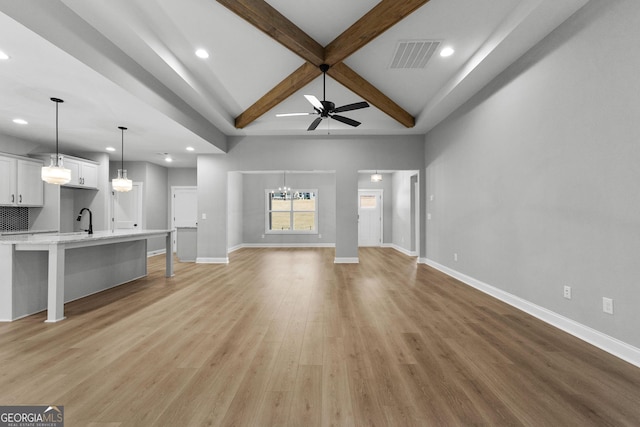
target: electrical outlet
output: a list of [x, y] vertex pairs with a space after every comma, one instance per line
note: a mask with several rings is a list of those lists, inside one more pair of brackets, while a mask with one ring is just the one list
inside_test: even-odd
[[202, 219], [205, 220], [207, 219], [207, 215], [206, 213], [202, 213]]
[[572, 295], [571, 294], [571, 287], [569, 286], [564, 286], [563, 294], [564, 298], [569, 299], [571, 299]]
[[603, 312], [610, 314], [613, 314], [614, 312], [613, 304], [613, 300], [610, 298], [603, 297], [602, 299], [603, 307]]
[[321, 239], [322, 238], [322, 234], [318, 234], [318, 238]]
[[456, 253], [454, 253], [454, 261], [458, 262], [456, 261], [458, 261], [458, 254]]
[[431, 213], [427, 213], [427, 220], [431, 220]]

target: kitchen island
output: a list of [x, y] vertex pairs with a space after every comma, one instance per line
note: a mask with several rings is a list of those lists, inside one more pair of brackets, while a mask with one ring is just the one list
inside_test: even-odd
[[165, 235], [166, 259], [166, 277], [173, 276], [172, 239], [173, 230], [117, 230], [113, 231], [97, 231], [93, 233], [32, 234], [0, 237], [0, 321], [10, 321], [47, 309], [47, 322], [56, 322], [64, 319], [64, 303], [117, 286], [147, 275], [147, 238]]

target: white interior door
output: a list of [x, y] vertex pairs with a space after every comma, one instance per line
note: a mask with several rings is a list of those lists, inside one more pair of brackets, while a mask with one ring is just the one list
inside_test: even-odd
[[[171, 209], [172, 213], [172, 228], [185, 227], [197, 227], [197, 187], [172, 187], [172, 192], [171, 201], [172, 205]], [[177, 248], [177, 233], [174, 233], [173, 251], [175, 252]]]
[[131, 191], [127, 192], [122, 192], [112, 191], [113, 221], [114, 229], [143, 229], [142, 218], [142, 183], [134, 183]]
[[358, 190], [358, 246], [382, 246], [383, 208], [383, 195], [382, 190]]

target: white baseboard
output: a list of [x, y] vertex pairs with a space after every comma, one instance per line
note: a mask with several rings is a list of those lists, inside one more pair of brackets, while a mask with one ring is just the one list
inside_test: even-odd
[[166, 253], [166, 249], [158, 249], [160, 250], [151, 251], [147, 252], [147, 257], [150, 257], [158, 255], [165, 254]]
[[334, 264], [358, 264], [359, 262], [359, 258], [357, 257], [335, 257], [334, 260]]
[[334, 248], [336, 243], [245, 243], [233, 247], [229, 249], [229, 252], [239, 249], [244, 248]]
[[387, 247], [392, 248], [408, 256], [416, 256], [418, 255], [416, 251], [411, 251], [392, 243], [384, 243], [383, 242], [382, 247]]
[[601, 349], [640, 368], [640, 349], [594, 329], [516, 296], [468, 276], [447, 267], [424, 257], [424, 263], [464, 283], [512, 306]]
[[241, 244], [228, 248], [227, 253], [231, 253], [235, 251], [243, 248], [244, 246], [244, 244]]
[[227, 257], [216, 258], [202, 257], [197, 257], [196, 259], [196, 263], [200, 263], [207, 264], [205, 263], [214, 264], [228, 264], [229, 262], [229, 258]]

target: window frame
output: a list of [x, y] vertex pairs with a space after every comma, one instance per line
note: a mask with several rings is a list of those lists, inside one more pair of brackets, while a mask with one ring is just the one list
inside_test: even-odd
[[[290, 208], [288, 211], [284, 210], [274, 210], [270, 209], [270, 194], [282, 193], [284, 192], [277, 189], [265, 189], [265, 234], [302, 235], [306, 234], [311, 235], [315, 235], [319, 234], [318, 207], [319, 200], [318, 189], [292, 189], [288, 192], [292, 194], [290, 201]], [[294, 210], [293, 195], [296, 193], [315, 193], [315, 210], [311, 211], [307, 210]], [[298, 212], [314, 212], [314, 228], [311, 230], [297, 230], [293, 229], [294, 223], [294, 215]], [[270, 217], [272, 212], [289, 212], [289, 223], [291, 228], [288, 230], [274, 230], [270, 229]]]

